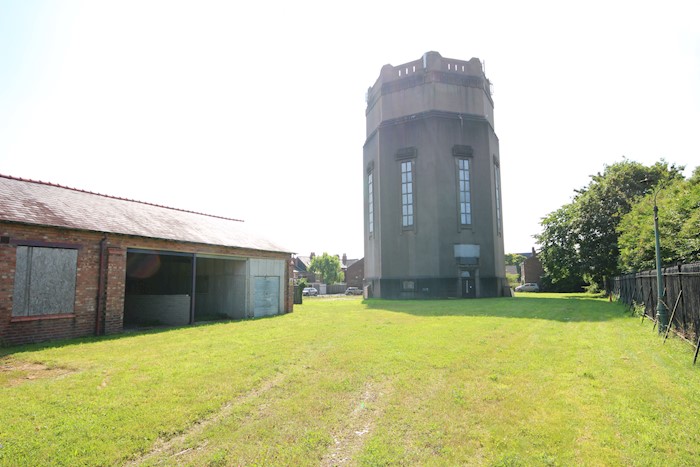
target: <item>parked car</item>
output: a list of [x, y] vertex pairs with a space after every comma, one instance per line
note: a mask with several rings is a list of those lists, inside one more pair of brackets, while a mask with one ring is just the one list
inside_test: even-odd
[[538, 284], [534, 283], [526, 283], [516, 287], [515, 290], [517, 292], [539, 292], [539, 288]]
[[357, 287], [348, 287], [345, 292], [345, 295], [361, 295], [363, 294], [362, 290]]
[[316, 288], [312, 287], [307, 287], [303, 289], [302, 294], [304, 296], [316, 296], [318, 295], [318, 291]]

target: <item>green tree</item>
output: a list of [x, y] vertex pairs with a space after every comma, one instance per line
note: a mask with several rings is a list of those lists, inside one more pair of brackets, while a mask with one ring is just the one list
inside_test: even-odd
[[510, 274], [506, 273], [506, 277], [510, 286], [513, 288], [517, 286], [520, 282], [522, 273], [521, 268], [522, 263], [526, 260], [525, 256], [515, 253], [506, 253], [505, 256], [505, 264], [509, 266], [516, 266], [516, 274]]
[[[678, 262], [686, 263], [700, 261], [700, 166], [694, 172], [690, 179], [674, 179], [660, 188], [657, 197], [657, 205], [659, 209], [659, 228], [662, 263], [666, 265]], [[620, 254], [620, 267], [622, 271], [636, 271], [655, 268], [655, 244], [653, 224], [653, 210], [654, 194], [650, 193], [633, 205], [631, 209], [622, 219], [618, 227]]]
[[541, 222], [543, 229], [542, 233], [536, 235], [536, 239], [541, 248], [538, 256], [545, 272], [544, 285], [548, 290], [557, 291], [580, 291], [580, 285], [583, 281], [583, 270], [578, 252], [579, 237], [576, 219], [577, 215], [575, 205], [570, 203], [547, 215]]
[[322, 283], [331, 284], [339, 282], [342, 280], [342, 269], [339, 257], [330, 255], [325, 252], [322, 255], [314, 257], [311, 261], [309, 266], [309, 270], [319, 275]]
[[694, 170], [692, 175], [686, 184], [687, 190], [686, 194], [680, 199], [681, 217], [685, 219], [677, 237], [680, 242], [675, 255], [678, 261], [685, 263], [700, 261], [700, 166]]
[[520, 266], [520, 265], [526, 258], [525, 256], [515, 253], [507, 253], [509, 254], [505, 254], [505, 264], [508, 265]]
[[306, 277], [303, 277], [297, 281], [297, 286], [303, 289], [304, 288], [310, 287], [310, 285]]
[[544, 231], [536, 237], [542, 248], [541, 259], [549, 280], [554, 284], [582, 277], [589, 285], [604, 288], [606, 279], [620, 273], [618, 237], [618, 226], [622, 218], [639, 198], [652, 192], [659, 182], [682, 179], [682, 168], [662, 161], [648, 167], [636, 162], [624, 160], [605, 167], [603, 172], [593, 176], [589, 185], [577, 191], [573, 201], [543, 219], [541, 223]]

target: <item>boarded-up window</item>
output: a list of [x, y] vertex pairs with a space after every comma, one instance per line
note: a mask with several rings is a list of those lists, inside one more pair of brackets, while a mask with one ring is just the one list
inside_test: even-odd
[[254, 317], [277, 314], [279, 310], [280, 278], [276, 276], [272, 276], [264, 277], [258, 276], [254, 278]]
[[77, 265], [77, 250], [73, 249], [18, 246], [16, 252], [16, 264], [12, 315], [18, 317], [73, 313], [74, 309]]

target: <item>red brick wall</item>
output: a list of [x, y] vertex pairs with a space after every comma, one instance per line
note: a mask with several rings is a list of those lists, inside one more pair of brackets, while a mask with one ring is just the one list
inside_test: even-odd
[[[0, 243], [0, 343], [12, 345], [62, 338], [71, 338], [96, 334], [100, 261], [100, 242], [104, 236], [102, 233], [0, 222], [0, 237], [9, 237], [9, 243]], [[16, 244], [23, 241], [71, 244], [79, 247], [78, 252], [74, 313], [49, 317], [30, 317], [22, 318], [12, 317], [12, 298], [15, 274]], [[113, 334], [122, 331], [126, 266], [126, 248], [133, 248], [208, 254], [235, 255], [241, 257], [279, 259], [289, 262], [292, 257], [288, 254], [163, 240], [121, 235], [108, 234], [106, 245], [106, 264], [104, 314], [100, 319], [101, 323], [99, 333]], [[285, 294], [285, 312], [292, 312], [293, 294], [289, 287], [291, 272], [283, 278], [287, 287]]]
[[287, 262], [287, 266], [284, 280], [286, 285], [285, 292], [285, 307], [284, 312], [289, 313], [293, 312], [294, 298], [294, 283], [293, 279], [294, 273], [294, 262], [291, 258]]
[[104, 322], [102, 329], [105, 334], [111, 334], [121, 332], [123, 328], [123, 316], [125, 289], [126, 273], [126, 248], [107, 247], [107, 271], [105, 284], [106, 292], [105, 299]]
[[352, 286], [357, 287], [361, 289], [363, 288], [364, 272], [364, 257], [349, 266], [346, 271], [345, 277], [345, 281], [348, 286]]
[[[94, 334], [99, 262], [99, 234], [48, 228], [40, 228], [15, 224], [0, 223], [0, 236], [9, 237], [10, 244], [0, 243], [0, 272], [3, 281], [0, 287], [0, 341], [4, 344], [15, 344], [61, 338], [69, 338]], [[12, 319], [12, 299], [16, 260], [16, 243], [20, 241], [32, 241], [67, 244], [79, 246], [77, 261], [76, 290], [73, 313], [46, 318], [30, 317]]]
[[539, 259], [533, 250], [533, 256], [527, 259], [523, 262], [522, 271], [521, 269], [522, 282], [527, 283], [538, 283], [538, 285], [541, 285], [541, 279], [544, 274], [544, 270], [542, 265]]

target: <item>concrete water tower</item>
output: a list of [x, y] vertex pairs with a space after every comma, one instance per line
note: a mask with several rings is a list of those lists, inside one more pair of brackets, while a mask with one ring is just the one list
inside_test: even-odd
[[467, 61], [444, 58], [437, 52], [428, 52], [420, 59], [397, 66], [385, 65], [376, 81], [367, 94], [366, 123], [366, 140], [363, 151], [365, 284], [370, 285], [373, 296], [387, 298], [450, 297], [491, 297], [504, 295], [509, 291], [505, 274], [498, 139], [494, 130], [493, 103], [489, 82], [478, 59], [473, 58]]

